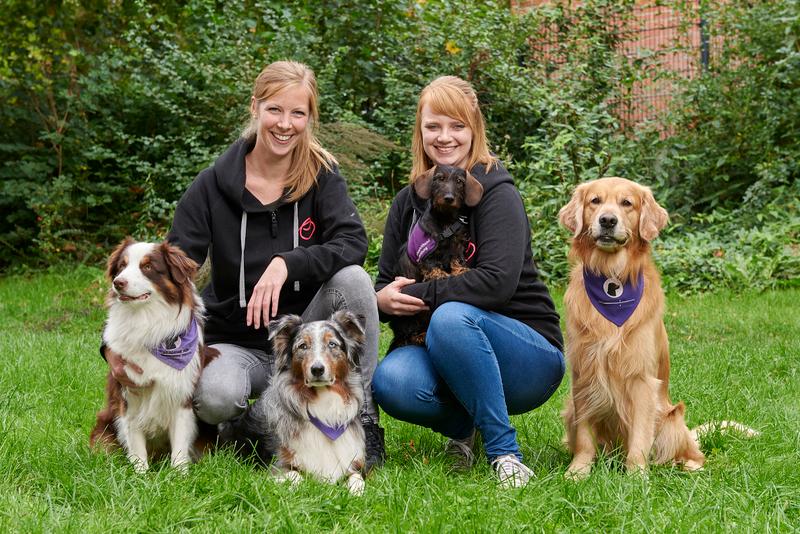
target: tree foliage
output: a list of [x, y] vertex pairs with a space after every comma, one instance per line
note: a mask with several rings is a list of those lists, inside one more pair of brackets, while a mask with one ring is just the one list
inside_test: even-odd
[[[800, 156], [800, 64], [798, 0], [702, 3], [715, 51], [708, 72], [684, 84], [681, 96], [657, 129], [621, 130], [616, 111], [634, 86], [657, 66], [657, 57], [643, 53], [634, 60], [619, 54], [620, 28], [633, 16], [634, 0], [559, 1], [524, 13], [513, 13], [505, 2], [350, 0], [239, 0], [36, 2], [7, 0], [0, 15], [5, 31], [0, 43], [0, 185], [0, 267], [19, 260], [31, 264], [65, 256], [93, 262], [125, 233], [145, 239], [164, 235], [176, 201], [199, 170], [208, 165], [237, 136], [246, 116], [252, 81], [265, 64], [286, 57], [307, 63], [316, 71], [321, 93], [322, 136], [344, 163], [354, 197], [369, 220], [372, 258], [379, 250], [379, 229], [386, 201], [406, 180], [416, 99], [421, 88], [438, 75], [454, 74], [470, 80], [479, 94], [493, 148], [512, 168], [531, 218], [535, 252], [545, 275], [559, 281], [566, 275], [565, 234], [555, 230], [555, 214], [577, 182], [605, 175], [621, 175], [650, 184], [674, 217], [667, 239], [688, 240], [708, 268], [735, 286], [733, 272], [755, 272], [762, 267], [715, 268], [747, 253], [779, 266], [771, 280], [789, 279], [796, 270], [797, 212], [797, 179]], [[731, 233], [732, 221], [745, 221], [753, 246], [748, 253], [732, 240], [709, 239], [716, 230]], [[665, 264], [680, 270], [679, 247], [668, 243], [660, 250]], [[673, 276], [669, 267], [665, 278], [680, 288], [704, 288], [697, 278]], [[779, 246], [761, 238], [780, 226]], [[681, 10], [697, 3], [677, 0], [669, 4]]]

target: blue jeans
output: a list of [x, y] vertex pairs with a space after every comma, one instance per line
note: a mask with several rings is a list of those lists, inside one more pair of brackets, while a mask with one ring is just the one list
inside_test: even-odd
[[489, 460], [509, 454], [522, 458], [509, 415], [527, 412], [544, 403], [558, 387], [563, 377], [565, 366], [563, 354], [532, 328], [520, 321], [459, 302], [450, 302], [442, 305], [433, 313], [426, 337], [426, 347], [414, 346], [401, 347], [391, 352], [379, 363], [373, 378], [373, 396], [386, 413], [398, 419], [427, 427], [452, 439], [466, 439], [476, 427], [482, 434], [485, 450]]

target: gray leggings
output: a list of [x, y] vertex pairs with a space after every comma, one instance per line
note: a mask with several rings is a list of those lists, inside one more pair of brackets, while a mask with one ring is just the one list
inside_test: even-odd
[[[268, 385], [274, 369], [274, 356], [261, 350], [247, 348], [232, 344], [221, 343], [210, 345], [220, 351], [220, 355], [205, 368], [195, 392], [194, 401], [195, 411], [200, 419], [211, 424], [216, 424], [236, 418], [246, 411], [249, 399], [258, 398]], [[365, 317], [365, 346], [360, 365], [365, 397], [365, 405], [362, 416], [367, 416], [377, 423], [378, 411], [372, 398], [371, 385], [377, 362], [379, 326], [376, 297], [370, 276], [360, 266], [348, 266], [338, 272], [322, 286], [302, 314], [303, 321], [326, 320], [333, 312], [344, 309]]]

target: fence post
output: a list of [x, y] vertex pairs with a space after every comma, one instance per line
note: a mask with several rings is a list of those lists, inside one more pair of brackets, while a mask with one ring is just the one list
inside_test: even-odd
[[[700, 41], [701, 61], [702, 71], [705, 72], [709, 69], [710, 51], [708, 29], [708, 23], [701, 12], [699, 26], [700, 34]], [[702, 9], [702, 2], [699, 2], [701, 11]]]

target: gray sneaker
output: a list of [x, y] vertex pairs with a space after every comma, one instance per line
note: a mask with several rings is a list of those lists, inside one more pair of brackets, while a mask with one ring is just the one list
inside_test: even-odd
[[468, 470], [473, 466], [475, 459], [473, 448], [475, 441], [476, 432], [474, 429], [471, 435], [461, 440], [452, 439], [448, 439], [445, 449], [445, 453], [453, 459], [453, 468], [458, 471], [464, 471]]
[[533, 471], [522, 463], [515, 455], [510, 454], [495, 458], [491, 463], [499, 479], [501, 487], [508, 488], [517, 488], [525, 486], [534, 475]]

